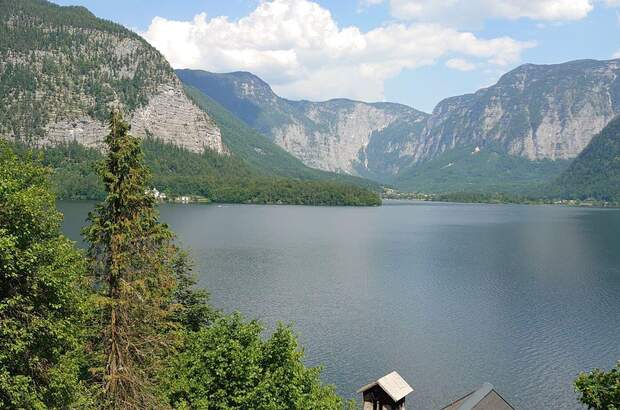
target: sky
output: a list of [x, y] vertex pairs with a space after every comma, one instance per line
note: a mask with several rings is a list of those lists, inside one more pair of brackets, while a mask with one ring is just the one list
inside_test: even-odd
[[472, 92], [495, 83], [502, 74], [524, 63], [553, 64], [578, 59], [608, 59], [620, 57], [620, 0], [176, 0], [54, 0], [60, 5], [83, 5], [100, 17], [120, 23], [137, 32], [164, 54], [174, 68], [202, 69], [215, 72], [250, 71], [268, 82], [276, 93], [285, 98], [321, 101], [333, 98], [348, 98], [366, 101], [386, 101], [402, 103], [430, 113], [442, 98]]

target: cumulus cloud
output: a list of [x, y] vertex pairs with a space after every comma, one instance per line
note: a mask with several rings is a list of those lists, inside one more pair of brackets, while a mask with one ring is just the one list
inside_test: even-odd
[[530, 42], [518, 41], [509, 37], [480, 38], [470, 32], [464, 32], [435, 23], [392, 23], [364, 32], [354, 26], [339, 28], [328, 10], [309, 0], [274, 0], [260, 2], [254, 11], [247, 16], [235, 21], [222, 17], [209, 18], [206, 14], [199, 14], [190, 21], [174, 21], [159, 17], [154, 18], [143, 37], [161, 51], [176, 68], [196, 68], [219, 72], [245, 70], [255, 73], [269, 82], [279, 94], [291, 98], [325, 99], [342, 96], [367, 100], [383, 100], [384, 82], [404, 70], [432, 64], [441, 58], [474, 59], [478, 63], [501, 66], [518, 62], [524, 49], [535, 46]]
[[470, 71], [476, 68], [476, 65], [473, 63], [464, 59], [458, 58], [453, 58], [446, 61], [445, 65], [449, 68], [461, 71]]
[[[521, 18], [543, 21], [566, 21], [583, 19], [593, 8], [593, 1], [604, 1], [609, 5], [620, 4], [620, 0], [444, 0], [440, 1], [434, 0], [389, 0], [390, 11], [394, 17], [405, 20], [410, 20], [447, 23], [456, 26], [464, 26], [481, 23], [485, 18], [496, 18], [513, 20]], [[379, 0], [361, 0], [367, 6], [384, 2]]]

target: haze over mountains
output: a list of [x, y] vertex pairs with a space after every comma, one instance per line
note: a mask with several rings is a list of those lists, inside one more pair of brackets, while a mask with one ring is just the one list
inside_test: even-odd
[[[620, 111], [620, 60], [582, 60], [552, 65], [523, 65], [502, 76], [496, 84], [473, 93], [442, 100], [430, 114], [405, 105], [385, 102], [371, 103], [341, 99], [318, 102], [287, 100], [276, 95], [267, 83], [249, 72], [218, 74], [195, 70], [173, 70], [162, 55], [137, 34], [117, 24], [99, 19], [83, 7], [60, 7], [43, 0], [0, 2], [0, 103], [5, 107], [0, 114], [0, 136], [41, 146], [73, 142], [97, 148], [106, 132], [106, 114], [112, 106], [125, 110], [135, 134], [172, 143], [196, 153], [205, 152], [234, 157], [258, 174], [301, 179], [338, 181], [377, 187], [359, 176], [405, 190], [429, 192], [473, 191], [480, 192], [526, 192], [534, 186], [553, 182]], [[592, 148], [593, 154], [580, 156], [581, 169], [591, 163], [603, 163], [592, 158], [601, 151]], [[614, 134], [615, 127], [600, 135]], [[562, 188], [563, 193], [578, 191]], [[561, 181], [576, 181], [573, 177]]]

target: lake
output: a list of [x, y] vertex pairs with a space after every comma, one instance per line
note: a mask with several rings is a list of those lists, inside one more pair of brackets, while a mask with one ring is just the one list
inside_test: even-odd
[[[580, 370], [596, 367], [611, 368], [620, 357], [620, 210], [588, 209], [545, 206], [454, 204], [389, 201], [383, 207], [353, 208], [232, 205], [161, 205], [161, 217], [177, 234], [182, 245], [191, 251], [202, 284], [211, 291], [213, 304], [227, 312], [237, 310], [252, 318], [260, 317], [270, 329], [278, 320], [293, 324], [305, 348], [308, 364], [324, 364], [323, 380], [335, 384], [340, 395], [358, 398], [355, 389], [396, 369], [416, 390], [407, 399], [409, 409], [437, 409], [489, 381], [516, 409], [579, 408], [571, 383]], [[60, 209], [65, 213], [65, 233], [76, 241], [92, 202], [59, 202]]]

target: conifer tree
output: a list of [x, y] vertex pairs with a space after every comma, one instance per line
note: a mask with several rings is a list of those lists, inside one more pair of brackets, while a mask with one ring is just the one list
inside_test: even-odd
[[100, 388], [100, 398], [103, 407], [120, 409], [157, 408], [164, 402], [157, 397], [156, 379], [167, 354], [173, 346], [173, 337], [179, 306], [174, 299], [178, 292], [177, 277], [186, 270], [179, 268], [179, 252], [172, 242], [173, 235], [164, 224], [159, 223], [154, 199], [148, 192], [149, 173], [144, 161], [139, 139], [128, 135], [129, 127], [118, 111], [110, 115], [110, 133], [106, 138], [107, 156], [99, 171], [104, 183], [107, 197], [89, 216], [90, 226], [85, 229], [85, 237], [90, 244], [88, 252], [91, 262], [99, 304], [99, 332], [93, 339], [93, 347], [98, 365], [92, 369]]

